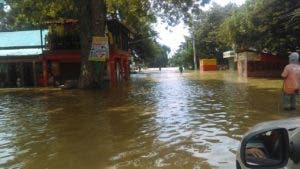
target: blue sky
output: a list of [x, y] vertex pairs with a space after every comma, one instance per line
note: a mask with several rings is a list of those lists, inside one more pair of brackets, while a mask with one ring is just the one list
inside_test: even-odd
[[[181, 43], [182, 42], [184, 42], [184, 36], [190, 35], [189, 34], [187, 27], [182, 23], [173, 28], [169, 27], [168, 30], [164, 28], [168, 27], [168, 25], [164, 23], [159, 23], [155, 25], [155, 30], [159, 33], [159, 37], [158, 42], [160, 42], [160, 43], [170, 47], [171, 48], [171, 52], [169, 56], [172, 56], [176, 51]], [[222, 6], [224, 6], [230, 2], [236, 3], [237, 5], [241, 5], [246, 1], [244, 0], [212, 0], [212, 2], [215, 2], [221, 5]], [[204, 10], [208, 10], [211, 4], [211, 3], [204, 7]]]

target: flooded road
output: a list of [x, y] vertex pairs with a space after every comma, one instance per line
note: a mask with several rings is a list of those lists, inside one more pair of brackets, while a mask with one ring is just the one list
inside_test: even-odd
[[244, 132], [257, 123], [267, 120], [279, 119], [296, 116], [296, 113], [281, 113], [278, 105], [283, 81], [274, 79], [246, 79], [238, 78], [235, 73], [228, 72], [206, 73], [193, 72], [181, 74], [172, 69], [160, 71], [150, 71], [132, 75], [130, 82], [118, 87], [105, 90], [90, 91], [74, 90], [64, 91], [53, 89], [0, 89], [0, 168], [36, 168], [63, 169], [138, 168], [197, 168], [201, 169], [218, 168], [235, 168], [235, 151]]

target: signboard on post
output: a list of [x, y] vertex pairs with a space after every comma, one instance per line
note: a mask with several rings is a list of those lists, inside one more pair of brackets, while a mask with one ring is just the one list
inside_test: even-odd
[[106, 37], [100, 37], [95, 36], [92, 40], [92, 44], [89, 57], [89, 61], [105, 61], [109, 56], [109, 49], [108, 38]]

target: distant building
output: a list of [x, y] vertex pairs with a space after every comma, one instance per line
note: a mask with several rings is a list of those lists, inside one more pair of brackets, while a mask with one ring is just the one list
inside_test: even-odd
[[226, 58], [228, 62], [228, 66], [229, 70], [237, 70], [237, 54], [233, 51], [227, 51], [223, 53], [223, 57], [225, 60]]
[[48, 32], [47, 30], [42, 31], [40, 30], [31, 30], [29, 31], [5, 32], [0, 32], [0, 87], [7, 87], [30, 86], [37, 86], [41, 84], [43, 76], [42, 73], [42, 55], [44, 45], [45, 47], [45, 42], [40, 39], [44, 39]]
[[200, 59], [200, 71], [216, 71], [217, 69], [217, 60], [215, 59]]
[[238, 72], [239, 76], [244, 77], [280, 77], [280, 75], [285, 65], [288, 63], [288, 59], [280, 56], [261, 52], [262, 53], [258, 53], [254, 51], [247, 50], [245, 51], [241, 51], [237, 53], [237, 62]]

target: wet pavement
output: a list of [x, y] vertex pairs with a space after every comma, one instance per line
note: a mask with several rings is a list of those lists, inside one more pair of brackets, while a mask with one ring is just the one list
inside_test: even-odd
[[235, 153], [240, 140], [244, 132], [257, 123], [269, 120], [281, 119], [298, 115], [297, 111], [290, 113], [281, 111], [280, 101], [282, 80], [278, 79], [251, 78], [247, 79], [237, 77], [236, 72], [211, 72], [207, 73], [191, 72], [178, 73], [178, 69], [164, 69], [160, 71], [154, 69], [131, 75], [131, 81], [120, 86], [103, 90], [63, 90], [44, 88], [46, 89], [0, 89], [0, 168], [44, 168], [77, 169], [122, 168], [212, 168], [235, 168]]

